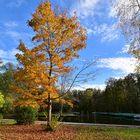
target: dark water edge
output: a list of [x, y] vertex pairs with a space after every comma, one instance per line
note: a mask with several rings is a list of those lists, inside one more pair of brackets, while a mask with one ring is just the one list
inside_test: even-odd
[[106, 114], [95, 114], [97, 115], [93, 114], [95, 115], [85, 115], [79, 116], [81, 115], [73, 116], [67, 116], [63, 117], [63, 121], [66, 122], [72, 122], [87, 123], [92, 123], [107, 124], [115, 124], [130, 125], [140, 125], [140, 119], [136, 119], [132, 116], [126, 116], [122, 115], [124, 116], [119, 115], [115, 116], [114, 114], [114, 116]]

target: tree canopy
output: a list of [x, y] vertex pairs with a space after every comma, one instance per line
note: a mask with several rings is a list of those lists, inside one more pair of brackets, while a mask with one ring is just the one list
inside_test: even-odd
[[[140, 0], [116, 0], [114, 1], [113, 2], [113, 7], [111, 11], [116, 17], [117, 15], [118, 20], [118, 24], [120, 27], [127, 40], [129, 45], [130, 45], [129, 51], [138, 59], [138, 63], [140, 62]], [[138, 66], [138, 73], [140, 68], [138, 64]]]
[[22, 65], [17, 70], [15, 74], [15, 78], [16, 82], [12, 87], [16, 93], [20, 94], [20, 101], [17, 103], [20, 105], [30, 105], [34, 106], [38, 103], [46, 102], [50, 108], [47, 110], [51, 110], [51, 101], [59, 97], [57, 85], [58, 78], [60, 74], [69, 72], [71, 70], [71, 66], [67, 64], [72, 61], [74, 56], [79, 58], [78, 51], [86, 47], [86, 31], [80, 24], [76, 16], [71, 17], [64, 13], [56, 13], [53, 9], [49, 1], [45, 1], [37, 7], [36, 11], [32, 14], [32, 19], [28, 21], [28, 25], [32, 28], [35, 33], [35, 36], [33, 36], [32, 40], [36, 45], [31, 49], [25, 46], [25, 44], [21, 41], [18, 48], [22, 53], [16, 55], [18, 62]]

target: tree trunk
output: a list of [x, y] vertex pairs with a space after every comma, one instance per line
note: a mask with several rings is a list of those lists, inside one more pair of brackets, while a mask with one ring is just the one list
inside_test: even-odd
[[53, 131], [52, 126], [51, 128], [52, 115], [52, 100], [50, 99], [48, 99], [48, 110], [47, 123], [47, 131]]
[[60, 106], [60, 116], [62, 116], [63, 112], [63, 103], [61, 103]]
[[47, 120], [49, 124], [51, 122], [52, 110], [52, 100], [49, 100], [48, 103], [48, 117]]

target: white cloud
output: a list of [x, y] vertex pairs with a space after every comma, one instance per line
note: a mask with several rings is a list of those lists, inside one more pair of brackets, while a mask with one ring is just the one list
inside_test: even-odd
[[120, 75], [119, 76], [115, 76], [111, 77], [114, 78], [118, 80], [121, 78], [122, 79], [124, 79], [126, 75]]
[[116, 0], [113, 2], [115, 3], [111, 5], [108, 13], [108, 17], [117, 18], [117, 14], [115, 4], [116, 6], [116, 1], [118, 0]]
[[20, 52], [16, 49], [8, 50], [7, 51], [0, 49], [0, 57], [2, 60], [2, 61], [4, 64], [9, 62], [16, 63], [17, 63], [15, 55], [18, 53], [22, 53]]
[[87, 28], [87, 33], [89, 34], [100, 35], [101, 37], [101, 41], [103, 42], [107, 41], [110, 42], [111, 41], [119, 38], [119, 34], [120, 34], [118, 30], [117, 29], [117, 25], [115, 24], [109, 25], [105, 23], [104, 24], [93, 26], [93, 28]]
[[110, 25], [104, 24], [106, 25], [102, 25], [101, 28], [102, 39], [101, 40], [102, 42], [107, 41], [111, 41], [119, 38], [119, 31], [117, 29], [117, 25], [115, 24]]
[[129, 53], [129, 51], [130, 45], [128, 44], [126, 44], [122, 49], [121, 53]]
[[2, 60], [15, 60], [15, 55], [20, 52], [16, 49], [8, 50], [7, 51], [0, 49], [0, 58], [2, 58]]
[[26, 42], [27, 46], [28, 45], [31, 43], [31, 39], [33, 35], [32, 33], [22, 32], [14, 30], [10, 28], [8, 29], [7, 29], [3, 31], [0, 32], [0, 36], [1, 35], [5, 38], [6, 37], [10, 38], [16, 45], [20, 43], [19, 42], [21, 39]]
[[132, 73], [134, 72], [136, 64], [136, 59], [131, 57], [119, 57], [115, 58], [104, 58], [99, 60], [99, 62], [98, 67], [102, 68], [106, 68], [118, 71], [122, 73], [128, 75], [126, 74]]
[[72, 88], [72, 90], [76, 89], [77, 90], [86, 90], [88, 88], [94, 88], [104, 90], [105, 88], [105, 84], [82, 84], [81, 86], [77, 86]]
[[77, 16], [82, 19], [86, 18], [90, 16], [93, 16], [95, 14], [96, 10], [95, 9], [99, 1], [100, 0], [78, 0], [72, 8], [71, 11], [72, 15], [75, 11], [77, 15]]
[[86, 28], [87, 32], [87, 34], [91, 35], [89, 34], [95, 34], [96, 31], [90, 28]]
[[3, 24], [1, 27], [0, 32], [1, 38], [9, 38], [10, 40], [11, 42], [11, 40], [17, 45], [21, 39], [29, 46], [31, 45], [31, 41], [34, 34], [34, 33], [25, 29], [25, 28], [26, 27], [21, 24], [20, 26], [19, 22], [13, 21], [8, 21], [4, 23]]
[[4, 33], [13, 39], [16, 40], [20, 38], [21, 36], [21, 34], [19, 32], [11, 30], [8, 30]]
[[6, 5], [11, 8], [17, 7], [17, 8], [21, 6], [22, 4], [26, 3], [26, 0], [14, 0], [10, 2]]
[[0, 50], [0, 56], [3, 57], [7, 56], [7, 52], [3, 50]]
[[[76, 14], [80, 20], [87, 30], [87, 33], [90, 35], [99, 35], [101, 39], [102, 42], [109, 41], [110, 43], [110, 41], [118, 39], [120, 34], [116, 23], [112, 23], [112, 21], [111, 20], [110, 24], [104, 22], [111, 19], [108, 17], [108, 13], [110, 6], [109, 1], [91, 0], [76, 0], [78, 1], [74, 2], [72, 7], [70, 13], [74, 13], [75, 10]], [[90, 20], [90, 24], [89, 22]]]
[[3, 25], [7, 28], [13, 28], [18, 27], [18, 23], [14, 21], [9, 21], [7, 22]]

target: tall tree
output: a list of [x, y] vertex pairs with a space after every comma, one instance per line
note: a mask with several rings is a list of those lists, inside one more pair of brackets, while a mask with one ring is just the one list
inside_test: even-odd
[[0, 91], [1, 91], [3, 95], [8, 96], [10, 95], [11, 96], [10, 92], [11, 93], [10, 89], [9, 91], [9, 87], [14, 81], [14, 77], [13, 76], [15, 68], [15, 67], [12, 63], [8, 62], [10, 63], [3, 64], [0, 68]]
[[118, 23], [127, 39], [130, 44], [130, 51], [137, 59], [138, 57], [138, 61], [140, 61], [140, 0], [113, 0], [113, 6], [111, 12], [115, 14], [118, 18]]
[[124, 102], [126, 102], [126, 106], [128, 110], [128, 112], [132, 112], [137, 113], [140, 111], [140, 99], [139, 84], [139, 75], [137, 74], [128, 74], [130, 75], [126, 76], [124, 80], [125, 85], [124, 89], [125, 87], [127, 94], [127, 100]]
[[32, 19], [28, 21], [28, 25], [33, 29], [36, 34], [32, 39], [36, 45], [33, 49], [29, 49], [25, 46], [23, 42], [21, 42], [18, 48], [23, 54], [16, 54], [17, 60], [23, 65], [17, 71], [15, 75], [15, 79], [20, 82], [18, 84], [13, 86], [16, 92], [20, 94], [22, 99], [20, 103], [25, 105], [25, 103], [30, 104], [34, 103], [38, 101], [47, 103], [48, 107], [48, 116], [47, 120], [49, 125], [51, 121], [52, 100], [58, 98], [59, 96], [56, 85], [59, 75], [70, 71], [71, 67], [68, 63], [72, 61], [73, 57], [77, 57], [79, 56], [77, 52], [82, 49], [86, 47], [86, 31], [80, 24], [76, 16], [70, 17], [65, 13], [56, 13], [53, 9], [49, 1], [45, 1], [45, 2], [39, 5], [35, 12], [32, 16]]

